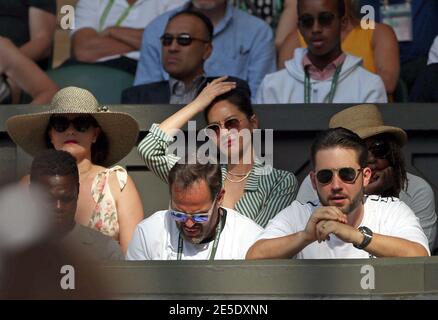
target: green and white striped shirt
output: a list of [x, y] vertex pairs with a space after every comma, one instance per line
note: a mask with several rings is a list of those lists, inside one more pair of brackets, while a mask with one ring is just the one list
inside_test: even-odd
[[[236, 204], [234, 209], [240, 213], [250, 218], [258, 224], [263, 227], [280, 211], [291, 204], [296, 197], [298, 187], [298, 183], [294, 174], [283, 170], [274, 169], [268, 174], [260, 175], [256, 169], [262, 169], [263, 165], [258, 159], [255, 159], [253, 167], [245, 186], [243, 195]], [[167, 183], [169, 170], [178, 162], [180, 158], [172, 154], [166, 154], [167, 147], [173, 142], [173, 138], [161, 130], [157, 124], [153, 124], [148, 134], [140, 143], [138, 147], [139, 152], [150, 170]], [[227, 172], [226, 166], [222, 166], [222, 179], [225, 180]]]

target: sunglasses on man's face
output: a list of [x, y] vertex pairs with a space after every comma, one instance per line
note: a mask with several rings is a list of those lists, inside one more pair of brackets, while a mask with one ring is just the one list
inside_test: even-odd
[[[240, 128], [240, 124], [242, 120], [235, 118], [231, 118], [224, 121], [223, 122], [223, 128], [227, 129], [228, 130], [233, 130], [231, 129], [239, 130]], [[209, 129], [214, 131], [213, 132], [217, 135], [221, 134], [220, 133], [221, 127], [221, 122], [217, 123], [214, 123], [210, 124], [205, 127], [205, 130]]]
[[390, 146], [388, 142], [383, 140], [377, 140], [375, 141], [374, 141], [369, 145], [368, 150], [372, 153], [375, 158], [380, 159], [386, 159], [388, 156], [391, 150]]
[[317, 181], [321, 184], [329, 184], [332, 180], [334, 176], [335, 172], [337, 172], [339, 177], [343, 182], [351, 184], [355, 182], [360, 173], [361, 171], [362, 173], [363, 168], [356, 169], [349, 167], [343, 167], [345, 168], [331, 169], [325, 169], [319, 170], [316, 174]]
[[[319, 26], [324, 27], [329, 27], [333, 23], [335, 16], [333, 13], [327, 12], [323, 12], [319, 14], [317, 18]], [[315, 17], [309, 14], [305, 14], [301, 16], [300, 16], [298, 22], [299, 20], [299, 24], [302, 28], [309, 29], [313, 27], [315, 22]]]
[[217, 198], [217, 194], [215, 197], [212, 205], [208, 211], [204, 213], [190, 214], [178, 211], [172, 209], [170, 205], [169, 206], [169, 210], [168, 210], [173, 219], [178, 222], [184, 223], [189, 219], [196, 223], [203, 223], [208, 222], [209, 219], [215, 206]]
[[180, 34], [177, 36], [175, 36], [171, 34], [166, 33], [162, 35], [160, 39], [163, 46], [170, 46], [175, 38], [176, 40], [178, 45], [183, 46], [189, 46], [194, 40], [199, 41], [206, 43], [210, 42], [210, 41], [193, 37], [191, 35], [184, 33]]
[[90, 116], [79, 116], [72, 119], [62, 116], [52, 116], [49, 122], [49, 127], [53, 128], [56, 131], [60, 133], [65, 132], [69, 127], [71, 123], [74, 129], [79, 132], [86, 132], [91, 126], [98, 127], [98, 124], [94, 117]]

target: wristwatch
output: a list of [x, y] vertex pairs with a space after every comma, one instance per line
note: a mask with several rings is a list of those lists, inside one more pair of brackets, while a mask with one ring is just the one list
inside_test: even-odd
[[364, 238], [362, 242], [358, 245], [353, 245], [355, 248], [360, 249], [364, 249], [368, 246], [371, 241], [373, 236], [373, 232], [368, 228], [364, 226], [362, 226], [357, 229], [364, 235]]

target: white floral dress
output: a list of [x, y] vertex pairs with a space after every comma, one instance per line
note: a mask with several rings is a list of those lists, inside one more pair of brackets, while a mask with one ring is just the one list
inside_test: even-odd
[[126, 170], [120, 166], [115, 166], [97, 174], [93, 182], [91, 190], [92, 196], [96, 204], [93, 210], [93, 212], [88, 224], [88, 227], [92, 228], [119, 241], [119, 228], [117, 207], [113, 196], [110, 189], [109, 179], [112, 172], [115, 172], [119, 183], [120, 191], [126, 186], [128, 176]]

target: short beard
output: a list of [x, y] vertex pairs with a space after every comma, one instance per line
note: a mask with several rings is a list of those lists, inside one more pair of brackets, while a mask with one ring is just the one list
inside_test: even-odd
[[180, 233], [185, 240], [194, 244], [201, 244], [204, 239], [202, 233], [199, 237], [195, 238], [188, 238], [183, 231], [183, 229], [181, 225], [177, 223], [177, 228], [178, 228]]
[[[363, 203], [364, 192], [364, 188], [361, 188], [360, 192], [352, 199], [351, 203], [348, 207], [344, 208], [339, 207], [339, 208], [344, 214], [348, 215], [353, 212], [359, 207], [361, 203]], [[319, 194], [318, 192], [318, 196], [320, 203], [324, 206], [329, 206], [329, 205], [328, 201], [323, 200]]]

